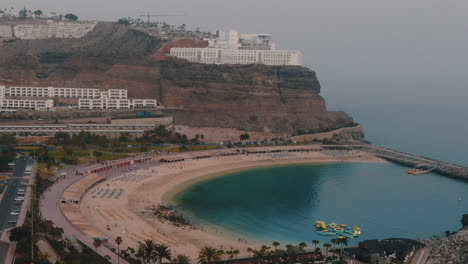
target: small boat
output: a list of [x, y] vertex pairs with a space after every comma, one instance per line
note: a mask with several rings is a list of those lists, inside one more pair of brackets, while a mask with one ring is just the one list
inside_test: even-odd
[[426, 170], [414, 168], [415, 169], [411, 169], [406, 171], [408, 174], [417, 175], [423, 174], [427, 174], [431, 171], [427, 170]]

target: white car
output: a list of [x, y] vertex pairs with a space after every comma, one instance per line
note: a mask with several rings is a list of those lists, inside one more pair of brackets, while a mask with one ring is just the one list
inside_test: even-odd
[[24, 201], [24, 197], [17, 197], [16, 199], [15, 197], [15, 201]]
[[27, 190], [23, 189], [18, 189], [18, 192], [25, 192]]
[[15, 163], [13, 162], [8, 163], [9, 166], [15, 166]]
[[10, 215], [15, 216], [19, 215], [19, 212], [15, 212], [13, 210], [10, 214]]
[[28, 186], [28, 183], [26, 182], [21, 182], [21, 185], [26, 186]]
[[23, 192], [17, 192], [17, 195], [19, 195], [23, 196], [27, 193]]

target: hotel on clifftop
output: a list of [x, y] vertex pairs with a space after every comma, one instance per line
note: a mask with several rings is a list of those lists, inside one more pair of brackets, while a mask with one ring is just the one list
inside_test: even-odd
[[276, 50], [275, 44], [273, 43], [271, 34], [239, 34], [237, 31], [231, 30], [228, 32], [217, 32], [214, 38], [205, 39], [208, 43], [208, 47], [203, 48], [177, 47], [170, 48], [170, 55], [196, 63], [217, 64], [254, 64], [277, 65], [302, 65], [302, 55], [300, 51], [296, 50]]

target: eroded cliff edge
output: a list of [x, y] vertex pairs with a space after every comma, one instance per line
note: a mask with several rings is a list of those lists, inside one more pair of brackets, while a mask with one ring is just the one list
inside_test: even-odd
[[291, 66], [239, 65], [214, 65], [190, 63], [186, 61], [157, 55], [160, 50], [167, 49], [162, 40], [126, 26], [109, 23], [99, 23], [94, 30], [81, 39], [69, 40], [60, 39], [42, 40], [17, 40], [0, 43], [0, 83], [7, 85], [74, 87], [125, 88], [131, 97], [155, 98], [167, 108], [161, 111], [174, 117], [175, 124], [189, 126], [231, 128], [248, 131], [254, 131], [293, 135], [300, 133], [327, 131], [353, 125], [354, 121], [344, 112], [327, 112], [324, 99], [320, 95], [320, 85], [315, 72], [304, 67]]

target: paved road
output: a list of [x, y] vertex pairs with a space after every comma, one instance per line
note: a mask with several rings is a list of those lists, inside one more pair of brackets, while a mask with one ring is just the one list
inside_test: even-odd
[[16, 221], [19, 216], [11, 216], [10, 213], [12, 209], [21, 210], [21, 204], [17, 204], [14, 200], [17, 196], [18, 189], [26, 189], [27, 186], [21, 185], [21, 182], [26, 182], [23, 179], [25, 168], [27, 164], [31, 164], [34, 162], [26, 156], [23, 156], [15, 160], [16, 165], [13, 171], [12, 176], [7, 179], [7, 188], [2, 200], [0, 202], [0, 230], [10, 228], [15, 226], [17, 224], [8, 224], [8, 221]]
[[413, 257], [410, 263], [411, 264], [424, 264], [427, 262], [429, 254], [429, 250], [427, 248], [423, 248], [419, 250], [418, 250]]

